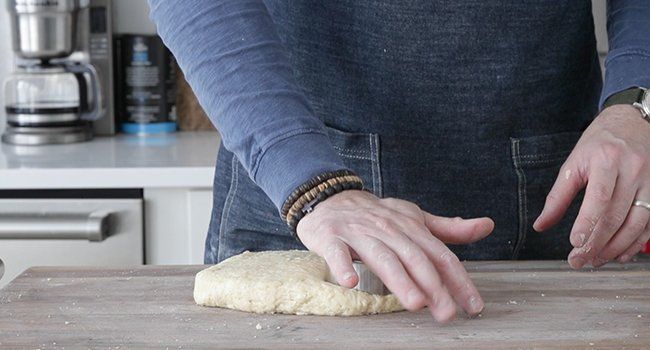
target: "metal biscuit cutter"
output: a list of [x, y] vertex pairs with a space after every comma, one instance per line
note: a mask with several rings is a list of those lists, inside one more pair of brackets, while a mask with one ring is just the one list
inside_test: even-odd
[[[358, 260], [353, 260], [353, 267], [359, 278], [359, 282], [353, 289], [377, 295], [386, 295], [391, 293], [385, 286], [381, 280], [362, 262]], [[328, 281], [335, 284], [339, 284], [331, 273], [328, 276]]]

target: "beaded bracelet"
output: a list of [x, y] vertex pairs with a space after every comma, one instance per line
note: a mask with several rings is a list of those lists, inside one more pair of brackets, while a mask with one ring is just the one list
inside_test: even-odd
[[303, 194], [319, 184], [320, 184], [330, 179], [342, 176], [351, 175], [356, 175], [352, 171], [345, 169], [339, 170], [326, 172], [316, 176], [297, 187], [288, 197], [285, 201], [281, 209], [281, 216], [284, 222], [286, 221], [287, 215], [289, 210], [296, 200], [303, 195]]
[[287, 224], [293, 237], [299, 241], [296, 231], [298, 223], [304, 216], [312, 211], [317, 204], [332, 196], [345, 190], [354, 189], [363, 190], [363, 183], [360, 177], [348, 170], [341, 170], [341, 171], [325, 173], [313, 178], [296, 189], [284, 204], [282, 209], [283, 219]]

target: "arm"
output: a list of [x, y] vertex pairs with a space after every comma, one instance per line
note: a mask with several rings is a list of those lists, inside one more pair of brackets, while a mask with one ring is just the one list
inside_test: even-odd
[[600, 101], [601, 108], [606, 99], [613, 94], [632, 87], [650, 87], [650, 3], [643, 0], [609, 0], [607, 10], [607, 26], [609, 45], [609, 51], [605, 63], [606, 70], [603, 89]]
[[[615, 259], [621, 262], [626, 262], [643, 247], [650, 237], [650, 211], [634, 204], [636, 200], [650, 201], [650, 123], [642, 119], [640, 111], [629, 105], [614, 105], [604, 109], [586, 130], [563, 166], [547, 198], [544, 209], [535, 223], [534, 228], [539, 231], [549, 228], [560, 220], [579, 191], [585, 188], [584, 199], [570, 235], [571, 244], [575, 247], [567, 258], [573, 268], [582, 268], [587, 262], [597, 267]], [[632, 87], [650, 87], [650, 6], [650, 2], [642, 0], [609, 0], [608, 5], [608, 28], [610, 51], [606, 60], [606, 75], [600, 105], [611, 95]]]
[[292, 190], [310, 178], [322, 172], [346, 168], [330, 143], [321, 121], [313, 114], [308, 101], [295, 80], [285, 52], [274, 28], [272, 20], [262, 0], [240, 0], [226, 1], [204, 0], [149, 0], [152, 17], [163, 40], [174, 54], [181, 68], [211, 120], [221, 133], [225, 147], [236, 155], [257, 185], [261, 187], [279, 209]]

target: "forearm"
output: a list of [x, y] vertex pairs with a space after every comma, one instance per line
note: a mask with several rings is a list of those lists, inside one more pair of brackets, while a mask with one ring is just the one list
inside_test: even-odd
[[608, 96], [631, 87], [650, 87], [650, 2], [646, 0], [608, 0], [607, 21], [609, 41], [609, 52], [605, 64], [605, 78], [603, 92], [600, 101], [601, 107]]
[[225, 147], [234, 153], [255, 181], [279, 208], [293, 189], [308, 179], [321, 172], [343, 168], [342, 162], [330, 143], [321, 121], [313, 114], [308, 101], [295, 80], [290, 64], [270, 16], [262, 0], [182, 0], [149, 0], [152, 10], [151, 15], [165, 44], [170, 48], [207, 114], [221, 133]]

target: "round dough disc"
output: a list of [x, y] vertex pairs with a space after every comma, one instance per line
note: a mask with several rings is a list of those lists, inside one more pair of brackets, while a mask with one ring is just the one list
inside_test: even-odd
[[393, 294], [381, 296], [346, 288], [326, 281], [328, 270], [325, 261], [313, 252], [293, 250], [287, 251], [246, 252], [223, 261], [198, 273], [195, 280], [194, 297], [196, 303], [205, 306], [221, 307], [259, 313], [271, 313], [327, 315], [348, 316], [392, 312], [404, 309]]

